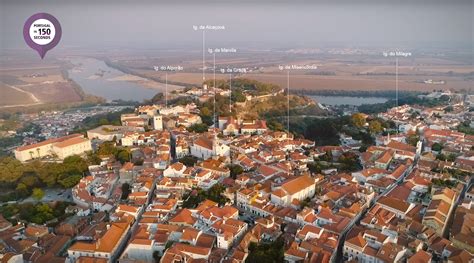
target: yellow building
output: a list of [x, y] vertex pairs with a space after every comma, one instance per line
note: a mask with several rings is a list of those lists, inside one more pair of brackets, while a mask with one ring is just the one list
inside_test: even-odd
[[443, 236], [445, 232], [446, 226], [451, 214], [455, 203], [456, 195], [454, 191], [448, 188], [444, 188], [443, 190], [439, 190], [434, 193], [432, 197], [431, 203], [427, 209], [422, 221], [423, 224], [435, 230], [438, 235]]
[[313, 197], [315, 193], [315, 179], [308, 175], [303, 175], [289, 180], [274, 190], [271, 194], [271, 199], [272, 203], [279, 205], [285, 206], [289, 206], [295, 199], [299, 201], [309, 198]]
[[14, 150], [15, 158], [22, 162], [34, 159], [42, 158], [48, 156], [56, 156], [60, 159], [63, 159], [69, 156], [77, 154], [78, 155], [88, 151], [92, 150], [90, 140], [86, 138], [80, 134], [72, 134], [67, 136], [56, 138], [46, 140], [35, 144], [27, 145], [19, 147]]

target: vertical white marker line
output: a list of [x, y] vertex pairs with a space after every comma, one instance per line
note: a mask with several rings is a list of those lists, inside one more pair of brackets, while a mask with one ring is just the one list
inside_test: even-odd
[[398, 89], [398, 57], [396, 57], [396, 104], [397, 108], [399, 106], [399, 102], [398, 99], [399, 101], [398, 91], [399, 87]]
[[168, 101], [167, 97], [168, 93], [168, 84], [167, 75], [167, 71], [165, 74], [165, 105], [167, 109]]
[[216, 75], [215, 71], [216, 67], [215, 62], [215, 53], [213, 53], [213, 83], [214, 103], [213, 102], [214, 108], [214, 127], [216, 127]]
[[[396, 107], [400, 106], [399, 105], [398, 88], [398, 57], [396, 57]], [[399, 127], [400, 126], [396, 125], [397, 135], [399, 132]]]
[[288, 136], [290, 132], [289, 126], [290, 114], [290, 84], [289, 75], [289, 71], [287, 71], [287, 124]]
[[229, 96], [229, 112], [232, 113], [232, 96], [231, 98], [232, 93], [231, 95], [232, 89], [232, 75], [230, 72], [229, 77], [229, 93], [230, 91]]
[[[290, 130], [289, 126], [290, 116], [290, 86], [289, 73], [289, 69], [287, 72], [287, 133], [288, 131], [287, 138], [287, 147], [289, 147], [289, 142]], [[287, 174], [289, 177], [290, 173], [291, 164], [290, 167], [287, 167]]]
[[205, 30], [202, 30], [202, 77], [204, 81], [205, 79]]

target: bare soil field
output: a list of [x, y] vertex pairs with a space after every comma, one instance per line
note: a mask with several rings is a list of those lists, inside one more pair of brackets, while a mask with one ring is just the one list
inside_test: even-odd
[[[370, 91], [377, 90], [394, 90], [396, 87], [395, 77], [390, 78], [375, 78], [324, 76], [298, 75], [290, 75], [290, 87], [296, 89], [319, 90], [366, 90]], [[434, 89], [453, 89], [457, 90], [462, 89], [468, 89], [473, 86], [473, 81], [464, 81], [452, 80], [443, 85], [433, 85], [414, 82], [414, 80], [406, 80], [402, 77], [399, 77], [399, 90], [426, 91], [431, 91]], [[278, 85], [282, 87], [287, 87], [287, 78], [286, 74], [249, 74], [244, 77]]]
[[[309, 73], [305, 74], [299, 74], [291, 73], [290, 77], [291, 87], [297, 89], [326, 90], [395, 90], [395, 75], [353, 75], [349, 74], [332, 76], [313, 75]], [[399, 90], [426, 91], [431, 91], [434, 89], [450, 89], [457, 90], [464, 89], [468, 90], [473, 87], [474, 81], [470, 80], [465, 80], [455, 77], [440, 77], [433, 75], [406, 76], [401, 71], [399, 77]], [[287, 84], [286, 72], [274, 72], [272, 73], [252, 73], [239, 75], [240, 78], [247, 78], [278, 85], [285, 88]], [[173, 74], [168, 74], [168, 81], [172, 81], [195, 85], [201, 85], [202, 81], [202, 73], [177, 73]], [[443, 80], [447, 83], [442, 85], [421, 83], [426, 79]], [[150, 72], [145, 74], [151, 76], [165, 78], [159, 73]], [[216, 79], [226, 79], [229, 75], [221, 74], [216, 74]], [[205, 79], [213, 79], [213, 74], [208, 72]]]
[[14, 89], [6, 85], [2, 84], [0, 84], [0, 106], [10, 105], [23, 104], [30, 104], [34, 103], [34, 100], [27, 94], [23, 92]]
[[81, 98], [74, 89], [70, 82], [60, 82], [58, 83], [33, 85], [30, 85], [21, 87], [23, 90], [28, 91], [34, 94], [41, 102], [46, 103], [57, 103], [72, 102], [76, 102], [81, 100]]
[[[248, 78], [275, 84], [286, 88], [286, 72], [280, 70], [279, 65], [317, 65], [317, 70], [295, 70], [290, 72], [290, 87], [296, 89], [319, 90], [395, 90], [395, 59], [373, 53], [368, 55], [322, 54], [300, 54], [277, 50], [239, 50], [234, 54], [216, 54], [216, 69], [231, 67], [245, 67], [254, 69], [253, 73], [234, 75], [234, 78]], [[0, 106], [20, 104], [33, 105], [40, 103], [80, 102], [82, 95], [63, 76], [63, 70], [67, 64], [67, 59], [31, 60], [31, 54], [19, 55], [15, 53], [0, 59], [0, 83], [7, 84], [0, 87], [3, 95], [0, 99]], [[185, 51], [179, 50], [141, 52], [143, 51], [121, 51], [91, 52], [76, 55], [109, 59], [120, 66], [146, 78], [145, 80], [130, 75], [110, 81], [125, 81], [136, 82], [157, 89], [164, 89], [165, 72], [156, 72], [153, 67], [167, 65], [182, 66], [185, 70], [178, 72], [168, 72], [169, 91], [174, 89], [173, 84], [201, 85], [203, 81], [202, 76], [202, 54], [200, 50]], [[422, 54], [407, 58], [399, 58], [399, 90], [431, 91], [435, 89], [474, 90], [474, 69], [472, 64], [463, 53], [454, 55], [433, 53], [433, 55]], [[213, 55], [206, 53], [205, 74], [207, 80], [213, 79]], [[228, 74], [221, 74], [217, 70], [215, 79], [228, 79]], [[427, 80], [445, 81], [440, 85], [422, 83]], [[8, 85], [16, 87], [26, 92], [11, 89]], [[32, 101], [32, 96], [37, 99]]]
[[57, 61], [47, 62], [43, 64], [39, 64], [34, 62], [28, 63], [28, 60], [14, 60], [2, 64], [0, 68], [0, 88], [2, 92], [0, 103], [1, 107], [26, 106], [30, 106], [41, 104], [52, 103], [77, 102], [82, 100], [81, 96], [71, 83], [63, 77], [61, 65]]
[[[239, 75], [234, 77], [248, 78], [271, 83], [286, 87], [286, 72], [280, 71], [279, 65], [317, 65], [318, 70], [297, 70], [291, 72], [291, 87], [298, 89], [325, 90], [395, 90], [395, 59], [384, 57], [380, 55], [347, 55], [313, 54], [305, 55], [280, 52], [256, 52], [228, 56], [220, 55], [216, 58], [216, 68], [229, 67], [257, 67], [253, 73]], [[440, 57], [424, 55], [399, 59], [399, 86], [400, 90], [431, 91], [435, 89], [471, 90], [474, 85], [474, 69], [472, 65], [447, 56]], [[168, 81], [196, 85], [200, 85], [202, 81], [202, 55], [196, 52], [183, 56], [167, 54], [163, 58], [156, 56], [145, 60], [136, 58], [114, 61], [136, 71], [145, 76], [164, 79], [164, 73], [152, 71], [153, 65], [178, 64], [184, 67], [185, 71], [174, 73], [168, 73]], [[206, 53], [206, 79], [213, 79], [213, 65], [212, 56]], [[426, 80], [444, 81], [446, 84], [424, 84]], [[227, 74], [216, 74], [217, 79], [229, 78]]]

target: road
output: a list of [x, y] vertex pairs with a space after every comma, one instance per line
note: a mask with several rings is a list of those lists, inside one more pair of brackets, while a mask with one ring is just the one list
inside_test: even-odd
[[125, 238], [124, 243], [123, 241], [121, 245], [117, 250], [119, 251], [116, 253], [117, 257], [113, 259], [115, 260], [120, 258], [125, 250], [131, 238], [133, 233], [135, 233], [139, 226], [139, 223], [142, 217], [142, 215], [145, 211], [147, 207], [151, 204], [155, 195], [156, 184], [158, 180], [158, 177], [155, 177], [153, 181], [152, 188], [153, 189], [150, 189], [149, 195], [145, 204], [143, 205], [141, 210], [137, 216], [135, 221], [128, 232]]
[[71, 189], [43, 189], [44, 193], [44, 197], [40, 200], [37, 200], [32, 197], [31, 196], [20, 201], [16, 202], [17, 203], [21, 204], [28, 203], [36, 203], [40, 202], [47, 203], [56, 201], [67, 202], [73, 202]]

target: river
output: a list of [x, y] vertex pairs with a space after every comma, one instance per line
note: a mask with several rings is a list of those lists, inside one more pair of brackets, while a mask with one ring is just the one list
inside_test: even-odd
[[[160, 83], [135, 76], [129, 75], [108, 66], [103, 61], [91, 58], [73, 58], [69, 61], [76, 66], [68, 72], [70, 78], [80, 85], [85, 93], [101, 97], [108, 101], [117, 100], [136, 101], [141, 102], [146, 99], [150, 99], [159, 92], [164, 91], [165, 85]], [[169, 91], [181, 87], [172, 85], [168, 85]]]
[[341, 105], [348, 105], [359, 106], [363, 104], [372, 104], [383, 103], [387, 101], [388, 100], [387, 98], [375, 97], [363, 97], [341, 96], [315, 96], [311, 95], [313, 96], [308, 96], [317, 102], [322, 104], [334, 106]]

